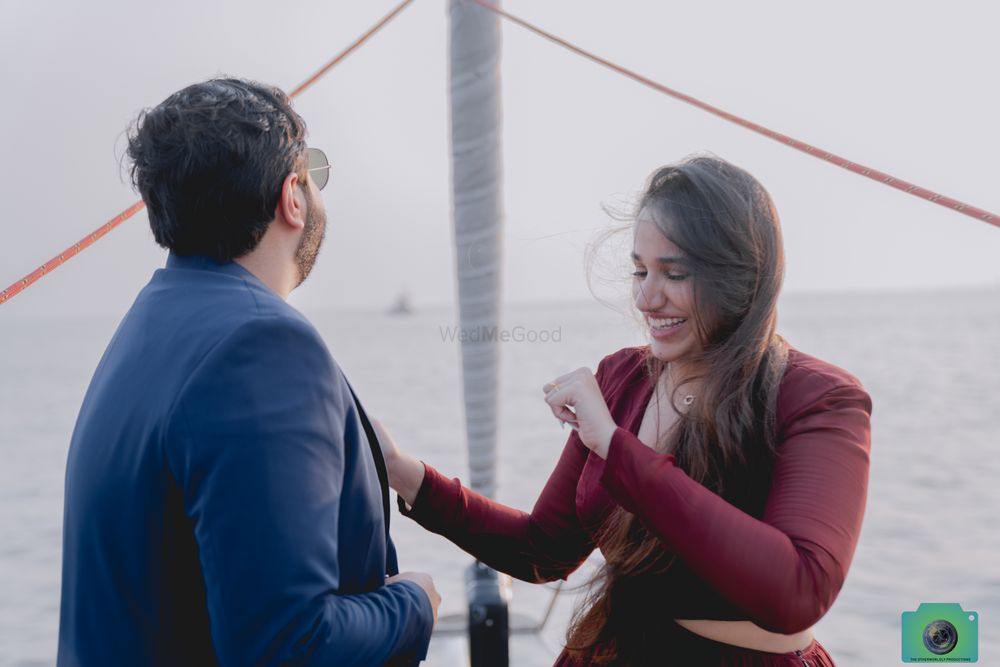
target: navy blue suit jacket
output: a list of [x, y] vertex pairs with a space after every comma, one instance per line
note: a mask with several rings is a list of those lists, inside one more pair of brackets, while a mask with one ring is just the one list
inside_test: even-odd
[[137, 298], [109, 344], [84, 399], [69, 451], [65, 495], [62, 596], [58, 661], [59, 667], [128, 665], [351, 665], [410, 664], [425, 657], [432, 625], [432, 610], [426, 594], [412, 581], [385, 586], [384, 577], [397, 571], [394, 548], [388, 538], [378, 471], [352, 391], [315, 329], [304, 317], [240, 265], [172, 255]]

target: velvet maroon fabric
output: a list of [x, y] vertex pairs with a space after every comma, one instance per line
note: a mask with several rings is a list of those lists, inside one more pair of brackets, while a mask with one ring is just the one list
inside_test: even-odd
[[[526, 581], [539, 582], [568, 577], [597, 546], [598, 529], [616, 503], [639, 517], [677, 559], [671, 569], [643, 583], [644, 601], [636, 599], [636, 619], [654, 617], [657, 630], [669, 631], [681, 644], [665, 649], [664, 655], [679, 655], [682, 647], [708, 641], [676, 625], [671, 619], [749, 620], [772, 632], [791, 634], [811, 627], [827, 612], [843, 585], [861, 529], [868, 484], [871, 400], [857, 379], [842, 369], [791, 348], [777, 404], [778, 457], [765, 467], [747, 467], [746, 480], [764, 482], [756, 496], [752, 490], [733, 503], [691, 479], [670, 454], [661, 454], [643, 444], [636, 435], [653, 388], [644, 363], [645, 348], [625, 348], [603, 359], [595, 375], [617, 426], [606, 460], [590, 452], [573, 432], [531, 513], [526, 513], [492, 501], [439, 474], [430, 464], [412, 510], [400, 503], [402, 513], [451, 541], [488, 565]], [[711, 665], [791, 665], [788, 654], [770, 654], [709, 642], [721, 657]], [[811, 648], [810, 666], [834, 664], [818, 643]], [[564, 655], [559, 664], [572, 665]]]

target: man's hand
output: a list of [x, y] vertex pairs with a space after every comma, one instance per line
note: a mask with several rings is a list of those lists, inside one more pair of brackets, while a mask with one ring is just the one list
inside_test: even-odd
[[388, 585], [402, 581], [411, 581], [418, 584], [424, 591], [427, 595], [432, 607], [434, 622], [436, 623], [438, 612], [438, 608], [441, 602], [441, 598], [434, 585], [432, 578], [429, 574], [417, 572], [405, 572], [387, 578], [385, 583]]

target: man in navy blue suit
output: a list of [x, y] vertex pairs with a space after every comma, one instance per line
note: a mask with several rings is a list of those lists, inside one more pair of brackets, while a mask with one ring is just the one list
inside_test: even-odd
[[314, 327], [284, 300], [309, 274], [323, 239], [326, 217], [319, 191], [330, 177], [324, 154], [305, 145], [305, 125], [280, 90], [243, 80], [217, 79], [187, 87], [141, 115], [128, 133], [133, 182], [143, 196], [155, 240], [170, 251], [166, 267], [156, 271], [121, 323], [102, 358], [83, 402], [69, 450], [65, 494], [62, 595], [58, 662], [59, 666], [346, 665], [414, 664], [424, 659], [440, 599], [428, 574], [399, 572], [388, 530], [388, 489], [378, 441], [360, 403]]

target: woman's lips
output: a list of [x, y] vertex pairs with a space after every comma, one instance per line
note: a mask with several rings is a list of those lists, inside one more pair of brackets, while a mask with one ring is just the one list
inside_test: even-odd
[[686, 324], [687, 320], [680, 318], [647, 318], [651, 333], [654, 338], [662, 339], [671, 337], [681, 328]]

